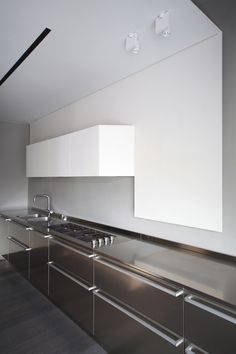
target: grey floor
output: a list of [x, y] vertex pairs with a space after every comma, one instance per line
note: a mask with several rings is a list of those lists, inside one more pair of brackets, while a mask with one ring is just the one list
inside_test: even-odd
[[72, 354], [76, 353], [91, 354], [105, 354], [105, 351], [90, 337], [48, 300], [35, 289], [24, 279], [11, 268], [6, 261], [0, 261], [0, 354], [7, 354]]

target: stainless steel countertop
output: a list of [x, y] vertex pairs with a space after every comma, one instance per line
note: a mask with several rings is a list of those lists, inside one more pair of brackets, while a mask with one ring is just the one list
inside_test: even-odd
[[[110, 258], [123, 264], [172, 281], [181, 284], [185, 287], [193, 289], [204, 294], [208, 295], [232, 305], [236, 306], [236, 263], [214, 258], [210, 256], [199, 254], [184, 250], [179, 249], [137, 240], [128, 237], [118, 236], [115, 244], [94, 250], [98, 254]], [[0, 213], [24, 225], [33, 226], [35, 230], [48, 234], [47, 230], [25, 222], [15, 216], [20, 215], [26, 215], [33, 210], [13, 210]], [[64, 238], [74, 243], [81, 243], [68, 236]], [[50, 234], [54, 234], [63, 238], [64, 236], [50, 230]]]
[[212, 257], [172, 248], [135, 240], [131, 240], [123, 244], [118, 244], [108, 248], [100, 249], [98, 252], [103, 255], [117, 259], [123, 263], [173, 281], [223, 301], [236, 306], [236, 264], [212, 258]]

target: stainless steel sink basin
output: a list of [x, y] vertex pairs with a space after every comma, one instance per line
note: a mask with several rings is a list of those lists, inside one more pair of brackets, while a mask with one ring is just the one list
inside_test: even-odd
[[40, 216], [36, 217], [29, 217], [26, 219], [30, 222], [45, 222], [45, 221], [47, 222], [51, 220], [51, 218], [47, 216]]
[[16, 217], [24, 220], [30, 225], [34, 226], [34, 225], [39, 227], [48, 228], [48, 230], [51, 226], [62, 222], [61, 219], [58, 219], [51, 216], [46, 216], [45, 214], [35, 213], [31, 213], [33, 214], [19, 215]]
[[25, 219], [27, 220], [30, 219], [38, 219], [42, 217], [44, 217], [44, 215], [37, 213], [32, 213], [34, 214], [22, 215], [18, 215], [15, 217]]

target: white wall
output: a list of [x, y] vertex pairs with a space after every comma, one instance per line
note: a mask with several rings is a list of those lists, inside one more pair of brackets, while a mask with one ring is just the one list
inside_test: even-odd
[[4, 123], [0, 122], [0, 209], [8, 209], [21, 207], [26, 208], [28, 201], [28, 181], [25, 174], [26, 164], [26, 156], [25, 151], [28, 140], [29, 129], [27, 124], [20, 124]]
[[[234, 224], [228, 214], [224, 220], [224, 233], [220, 233], [200, 230], [176, 225], [134, 218], [133, 214], [134, 210], [133, 178], [102, 178], [72, 179], [31, 179], [29, 185], [29, 194], [30, 200], [35, 192], [46, 192], [52, 195], [55, 209], [78, 217], [148, 234], [171, 240], [230, 254], [236, 254], [236, 240], [234, 236]], [[150, 114], [152, 116], [157, 99], [153, 93], [153, 86], [145, 85], [150, 83], [150, 76], [152, 83], [158, 80], [156, 65], [140, 73], [135, 75], [61, 110], [54, 113], [47, 117], [35, 122], [31, 126], [31, 143], [97, 124], [134, 124], [137, 129], [142, 129], [144, 121], [148, 128]], [[177, 55], [185, 57], [185, 51]], [[203, 42], [200, 46], [205, 45]]]

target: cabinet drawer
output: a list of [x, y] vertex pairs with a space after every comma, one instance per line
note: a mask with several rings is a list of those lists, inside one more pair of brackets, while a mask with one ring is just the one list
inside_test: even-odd
[[93, 287], [90, 287], [82, 283], [75, 278], [65, 272], [58, 267], [54, 264], [49, 264], [49, 296], [55, 304], [59, 307], [70, 317], [83, 328], [91, 333], [93, 332], [93, 292], [92, 294]]
[[30, 248], [28, 248], [13, 238], [9, 236], [8, 238], [9, 240], [9, 261], [13, 266], [20, 274], [26, 278], [29, 278], [29, 260]]
[[180, 289], [175, 288], [171, 285], [167, 285], [163, 283], [157, 283], [137, 274], [112, 264], [101, 258], [95, 258], [95, 285], [110, 295], [127, 304], [148, 317], [182, 336], [183, 332], [183, 289], [179, 288]]
[[106, 349], [109, 353], [132, 354], [141, 354], [146, 353], [150, 354], [154, 353], [173, 354], [183, 354], [183, 339], [175, 336], [159, 328], [155, 327], [141, 318], [136, 316], [129, 310], [117, 304], [103, 293], [95, 291], [94, 293], [95, 299], [95, 323], [94, 331], [95, 337]]
[[27, 246], [29, 246], [29, 231], [23, 226], [13, 222], [10, 222], [9, 225], [9, 235], [13, 237]]
[[48, 236], [43, 234], [35, 231], [30, 231], [30, 245], [31, 249], [30, 256], [30, 282], [38, 289], [46, 295], [48, 294]]
[[93, 284], [93, 252], [89, 253], [83, 249], [77, 248], [72, 247], [56, 239], [50, 239], [50, 261], [52, 261], [63, 268], [69, 271], [82, 278], [87, 282]]
[[8, 237], [9, 229], [9, 223], [5, 218], [0, 216], [0, 255], [5, 256], [3, 257], [8, 258], [9, 247], [9, 243], [7, 237]]
[[188, 295], [185, 299], [185, 335], [188, 340], [211, 354], [234, 354], [236, 346], [236, 313], [235, 311], [194, 295]]

